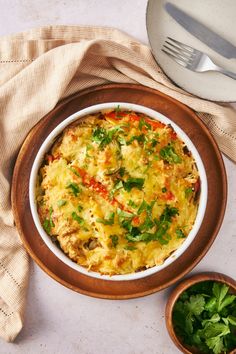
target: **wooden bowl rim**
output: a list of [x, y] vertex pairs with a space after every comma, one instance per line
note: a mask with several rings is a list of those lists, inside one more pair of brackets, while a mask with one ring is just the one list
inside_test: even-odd
[[[189, 288], [193, 285], [201, 282], [208, 281], [212, 281], [224, 283], [230, 287], [236, 294], [236, 281], [228, 275], [222, 273], [216, 272], [204, 272], [202, 273], [198, 273], [186, 278], [178, 284], [172, 292], [167, 301], [165, 309], [165, 317], [166, 327], [169, 334], [171, 338], [174, 343], [183, 353], [188, 354], [192, 354], [182, 343], [179, 339], [174, 330], [172, 319], [172, 315], [174, 306], [179, 297], [185, 290]], [[228, 354], [235, 354], [235, 349]]]
[[[215, 239], [218, 233], [222, 223], [225, 211], [227, 198], [227, 184], [225, 168], [221, 154], [215, 140], [206, 126], [196, 114], [188, 107], [165, 94], [153, 89], [143, 86], [135, 84], [108, 84], [86, 89], [67, 98], [59, 104], [32, 128], [21, 148], [14, 169], [11, 194], [13, 211], [16, 225], [25, 248], [37, 264], [50, 276], [61, 284], [69, 288], [82, 294], [105, 299], [119, 299], [125, 300], [149, 295], [168, 287], [180, 279], [195, 267], [208, 251]], [[211, 155], [217, 162], [217, 169], [222, 190], [222, 195], [217, 214], [217, 218], [215, 224], [206, 232], [210, 232], [208, 239], [203, 236], [199, 237], [199, 249], [193, 257], [187, 259], [183, 258], [180, 265], [180, 269], [172, 275], [168, 274], [163, 274], [161, 280], [153, 276], [147, 277], [144, 283], [138, 284], [134, 281], [127, 282], [118, 285], [123, 291], [112, 285], [110, 281], [102, 282], [98, 284], [93, 280], [92, 284], [88, 277], [76, 276], [73, 273], [57, 271], [62, 269], [60, 263], [56, 262], [56, 269], [52, 267], [51, 263], [42, 261], [41, 256], [42, 249], [45, 250], [41, 244], [32, 242], [31, 233], [27, 234], [24, 222], [26, 214], [20, 215], [17, 203], [22, 203], [22, 209], [28, 203], [27, 198], [27, 194], [23, 188], [17, 196], [17, 192], [21, 187], [23, 178], [28, 181], [28, 172], [23, 173], [23, 177], [20, 173], [21, 166], [27, 167], [31, 162], [31, 155], [34, 154], [34, 148], [28, 146], [33, 137], [37, 136], [45, 126], [50, 129], [51, 125], [58, 121], [67, 117], [74, 112], [74, 107], [81, 109], [86, 107], [91, 104], [114, 101], [121, 102], [126, 102], [128, 93], [130, 94], [128, 102], [144, 105], [166, 115], [172, 119], [172, 114], [176, 117], [177, 123], [186, 132], [184, 128], [178, 123], [181, 119], [182, 114], [186, 114], [192, 118], [194, 123], [199, 128], [194, 130], [196, 134], [203, 133], [204, 139], [204, 144], [209, 143], [211, 148]], [[177, 108], [177, 115], [171, 111], [168, 113], [166, 108], [174, 106], [172, 104]], [[208, 163], [208, 159], [202, 150], [201, 157], [205, 155], [204, 163]], [[184, 265], [184, 269], [181, 265], [182, 262]], [[25, 156], [27, 151], [29, 156]], [[217, 198], [217, 203], [219, 203], [219, 198]], [[212, 178], [209, 173], [209, 179]], [[26, 157], [27, 162], [24, 163]]]

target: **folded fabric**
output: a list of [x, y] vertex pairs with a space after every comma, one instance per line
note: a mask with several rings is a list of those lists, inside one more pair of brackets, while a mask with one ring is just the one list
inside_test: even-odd
[[150, 48], [116, 29], [99, 27], [59, 26], [48, 26], [0, 39], [0, 65], [1, 69], [0, 86], [0, 133], [2, 142], [0, 160], [0, 287], [0, 337], [12, 342], [22, 328], [28, 277], [28, 257], [22, 245], [14, 225], [10, 201], [10, 191], [12, 174], [15, 160], [20, 147], [31, 128], [44, 116], [55, 107], [58, 102], [68, 96], [86, 88], [108, 83], [124, 83], [141, 84], [159, 90], [191, 107], [206, 124], [216, 139], [222, 152], [236, 162], [236, 115], [234, 109], [195, 97], [175, 86], [163, 73], [153, 58]]

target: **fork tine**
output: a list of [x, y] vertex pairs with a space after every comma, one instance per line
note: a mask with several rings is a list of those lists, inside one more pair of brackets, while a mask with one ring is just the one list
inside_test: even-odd
[[177, 52], [177, 53], [182, 55], [188, 59], [190, 59], [193, 54], [194, 53], [192, 53], [188, 51], [187, 51], [181, 47], [177, 46], [174, 44], [168, 41], [165, 41], [165, 44], [168, 44], [171, 48]]
[[167, 39], [168, 39], [176, 44], [182, 48], [183, 48], [191, 53], [193, 53], [194, 50], [195, 49], [181, 42], [177, 41], [177, 40], [172, 38], [168, 36]]
[[180, 58], [171, 53], [166, 50], [162, 48], [161, 50], [176, 62], [181, 65], [181, 66], [186, 67], [186, 65], [187, 65], [185, 61], [184, 61]]
[[164, 42], [166, 43], [162, 46], [178, 56], [183, 58], [186, 61], [191, 61], [191, 55], [188, 55], [183, 52], [182, 51], [181, 49], [175, 46], [172, 46], [172, 44], [168, 42]]

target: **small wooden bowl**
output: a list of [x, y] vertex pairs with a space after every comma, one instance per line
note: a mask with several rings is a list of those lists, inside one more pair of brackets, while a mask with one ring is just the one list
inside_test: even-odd
[[[174, 290], [171, 294], [167, 302], [166, 307], [165, 313], [166, 325], [167, 329], [172, 340], [175, 344], [183, 353], [190, 354], [201, 354], [201, 351], [195, 351], [185, 346], [185, 345], [176, 334], [173, 326], [172, 317], [173, 309], [176, 302], [181, 294], [190, 287], [195, 284], [205, 281], [215, 281], [223, 283], [230, 287], [230, 293], [235, 294], [236, 296], [236, 281], [228, 276], [220, 273], [212, 272], [207, 272], [203, 273], [197, 274], [182, 281]], [[236, 348], [229, 353], [230, 354], [236, 354]]]

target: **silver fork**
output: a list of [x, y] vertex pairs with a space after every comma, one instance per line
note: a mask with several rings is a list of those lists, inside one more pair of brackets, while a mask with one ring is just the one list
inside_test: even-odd
[[209, 56], [202, 52], [198, 50], [169, 37], [168, 36], [161, 50], [170, 57], [176, 62], [182, 66], [192, 71], [198, 72], [213, 71], [217, 71], [234, 79], [236, 79], [236, 73], [231, 72], [226, 70], [221, 67], [217, 66], [209, 57]]

